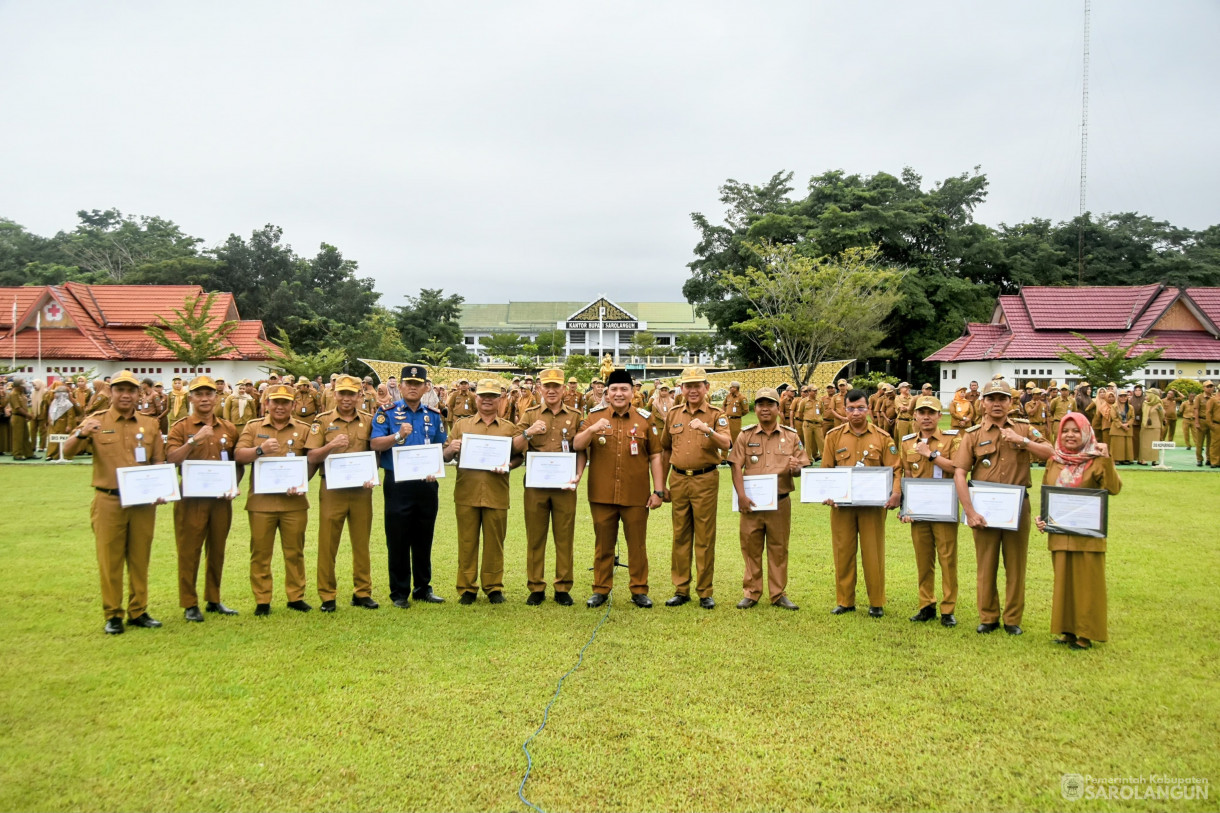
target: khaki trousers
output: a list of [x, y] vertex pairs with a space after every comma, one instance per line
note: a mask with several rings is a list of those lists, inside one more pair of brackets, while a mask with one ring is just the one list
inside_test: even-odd
[[671, 565], [671, 578], [677, 595], [690, 595], [692, 559], [697, 571], [696, 592], [700, 598], [713, 596], [713, 588], [719, 472], [714, 470], [703, 474], [691, 476], [672, 471], [668, 482], [672, 504], [673, 541]]
[[738, 417], [728, 417], [731, 440], [734, 444], [741, 430], [742, 424], [742, 418]]
[[317, 572], [317, 587], [319, 598], [324, 601], [334, 601], [337, 593], [337, 582], [335, 570], [338, 550], [341, 544], [344, 523], [348, 526], [352, 551], [354, 596], [371, 597], [370, 539], [373, 514], [372, 490], [364, 488], [328, 489], [324, 483], [320, 490]]
[[919, 608], [927, 607], [935, 602], [935, 564], [938, 559], [941, 567], [942, 599], [940, 606], [940, 614], [952, 614], [955, 610], [958, 590], [957, 573], [957, 523], [918, 521], [911, 524], [912, 539], [917, 567]]
[[765, 547], [767, 563], [767, 576], [770, 600], [774, 602], [785, 594], [788, 574], [788, 552], [791, 522], [791, 499], [784, 495], [775, 511], [742, 513], [740, 517], [739, 536], [744, 565], [743, 592], [745, 597], [757, 601], [761, 599], [763, 573], [762, 558]]
[[811, 461], [820, 456], [818, 448], [818, 429], [819, 425], [807, 421], [804, 425], [804, 433], [802, 440], [809, 457]]
[[178, 557], [178, 583], [180, 607], [189, 608], [198, 606], [197, 579], [201, 555], [205, 553], [207, 561], [205, 576], [205, 602], [220, 602], [220, 590], [227, 540], [232, 520], [232, 505], [230, 500], [210, 498], [184, 498], [173, 505], [175, 536]]
[[836, 601], [839, 606], [855, 607], [857, 575], [856, 561], [858, 544], [870, 606], [881, 607], [885, 604], [884, 537], [885, 508], [880, 507], [845, 508], [831, 507], [832, 547], [836, 578]]
[[554, 591], [559, 592], [570, 592], [574, 582], [573, 551], [577, 496], [575, 490], [525, 488], [523, 502], [527, 541], [526, 562], [528, 588], [531, 593], [545, 591], [545, 564], [549, 525], [555, 541], [555, 572]]
[[91, 507], [91, 523], [95, 538], [105, 620], [123, 617], [123, 571], [126, 564], [128, 579], [127, 616], [130, 620], [146, 613], [148, 602], [148, 572], [152, 542], [155, 531], [155, 506], [146, 505], [121, 508], [119, 497], [95, 491]]
[[608, 594], [613, 587], [615, 564], [615, 554], [620, 519], [628, 554], [628, 568], [631, 594], [647, 594], [649, 590], [648, 579], [648, 561], [646, 543], [649, 510], [643, 506], [626, 506], [610, 504], [590, 503], [590, 509], [595, 531], [594, 575], [592, 588], [594, 593]]
[[[459, 593], [471, 592], [477, 594], [480, 582], [486, 594], [503, 590], [504, 541], [507, 527], [507, 510], [454, 504], [458, 530], [458, 567], [456, 588]], [[480, 569], [479, 553], [480, 533], [482, 538], [482, 556]]]
[[[1194, 436], [1195, 432], [1192, 419], [1183, 419], [1183, 423], [1184, 445], [1188, 448], [1194, 445]], [[1172, 440], [1172, 437], [1168, 438]]]
[[279, 533], [285, 568], [285, 591], [288, 601], [299, 601], [304, 599], [305, 585], [304, 541], [307, 524], [307, 509], [273, 512], [248, 511], [251, 539], [250, 581], [253, 594], [257, 604], [269, 604], [272, 598], [273, 582], [271, 567], [277, 529]]
[[1201, 464], [1208, 461], [1211, 448], [1211, 425], [1201, 421], [1195, 430], [1196, 436], [1196, 461]]
[[1030, 502], [1027, 495], [1023, 506], [1018, 531], [1009, 531], [980, 528], [973, 528], [977, 567], [977, 601], [981, 623], [992, 624], [1001, 619], [997, 579], [999, 561], [1003, 559], [1006, 583], [1003, 623], [1007, 625], [1020, 625], [1023, 615], [1028, 545], [1031, 520]]
[[1209, 431], [1208, 450], [1208, 459], [1211, 466], [1220, 466], [1220, 424], [1212, 424]]

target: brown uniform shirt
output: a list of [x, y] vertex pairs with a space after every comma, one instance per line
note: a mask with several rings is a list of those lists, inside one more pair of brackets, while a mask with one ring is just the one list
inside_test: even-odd
[[[464, 469], [459, 466], [454, 487], [454, 502], [459, 505], [499, 509], [509, 509], [510, 494], [509, 475], [480, 470]], [[507, 437], [514, 437], [521, 432], [514, 424], [502, 418], [496, 418], [489, 424], [476, 415], [466, 417], [455, 422], [449, 440], [455, 440], [467, 435], [485, 435]]]
[[[157, 418], [137, 413], [130, 418], [123, 418], [113, 407], [104, 412], [91, 415], [100, 419], [101, 425], [91, 437], [94, 449], [93, 456], [92, 485], [97, 488], [114, 490], [118, 488], [116, 469], [139, 465], [165, 463], [166, 453]], [[144, 463], [137, 462], [136, 451], [138, 447], [144, 448]]]
[[[916, 451], [921, 435], [918, 431], [902, 437], [899, 443], [903, 477], [926, 479], [935, 479], [935, 471], [941, 471], [941, 478], [952, 479], [952, 474], [947, 473], [933, 462], [926, 459]], [[938, 451], [948, 459], [952, 461], [960, 445], [960, 430], [946, 430], [934, 429], [931, 437], [927, 440], [927, 444], [933, 452]]]
[[[232, 460], [240, 432], [233, 424], [214, 415], [213, 436], [204, 441], [196, 443], [189, 453], [187, 459], [192, 460], [211, 460], [216, 461], [224, 459]], [[205, 423], [196, 415], [192, 414], [176, 422], [171, 426], [166, 443], [166, 454], [172, 452], [187, 443], [188, 438], [193, 437]], [[227, 453], [227, 458], [222, 458], [222, 452]]]
[[447, 404], [450, 420], [456, 421], [459, 418], [469, 416], [477, 412], [475, 405], [475, 396], [473, 392], [468, 392], [464, 395], [459, 391], [455, 391], [449, 395]]
[[299, 421], [306, 422], [310, 422], [319, 410], [319, 400], [316, 394], [311, 390], [304, 393], [298, 389], [293, 404], [292, 417]]
[[[305, 444], [309, 431], [309, 425], [290, 417], [288, 423], [281, 429], [275, 429], [269, 416], [248, 422], [240, 434], [236, 449], [259, 447], [265, 440], [273, 437], [279, 442], [279, 451], [267, 457], [287, 457], [290, 452], [295, 456], [302, 456], [306, 453]], [[246, 506], [247, 511], [262, 512], [298, 511], [309, 508], [308, 498], [304, 495], [291, 496], [287, 494], [254, 494], [254, 470], [252, 466], [250, 490]]]
[[677, 469], [696, 470], [718, 465], [720, 461], [719, 450], [705, 433], [690, 430], [689, 424], [692, 419], [698, 418], [708, 425], [715, 433], [728, 437], [727, 420], [720, 411], [705, 402], [696, 410], [688, 403], [670, 410], [660, 437], [661, 448], [670, 453], [670, 464]]
[[565, 389], [562, 396], [562, 401], [564, 405], [572, 407], [576, 409], [581, 409], [583, 402], [583, 397], [580, 392], [569, 389]]
[[[543, 403], [532, 407], [525, 411], [517, 426], [518, 433], [522, 433], [537, 420], [541, 420], [548, 425], [544, 432], [531, 436], [527, 443], [527, 451], [540, 452], [573, 452], [572, 444], [581, 421], [582, 414], [573, 407], [563, 404], [559, 412], [555, 413]], [[568, 448], [564, 449], [564, 440]]]
[[959, 448], [952, 458], [955, 466], [970, 473], [970, 479], [982, 482], [1000, 483], [1030, 487], [1031, 483], [1030, 471], [1031, 455], [1023, 445], [1015, 445], [1001, 439], [1001, 429], [1005, 424], [1023, 437], [1029, 437], [1033, 440], [1042, 440], [1042, 434], [1023, 419], [1014, 419], [1009, 417], [1003, 425], [994, 424], [989, 417], [982, 423], [968, 429], [961, 438]]
[[599, 396], [591, 391], [584, 396], [584, 407], [586, 413], [600, 405], [604, 396]]
[[777, 424], [775, 429], [768, 433], [757, 424], [743, 429], [728, 456], [728, 462], [735, 466], [742, 466], [743, 476], [777, 474], [778, 494], [790, 494], [794, 489], [793, 479], [788, 468], [790, 462], [796, 460], [802, 467], [809, 465], [809, 458], [799, 437], [794, 429]]
[[351, 420], [344, 420], [336, 410], [320, 413], [311, 426], [305, 444], [306, 450], [318, 449], [330, 442], [339, 434], [346, 434], [350, 444], [343, 453], [352, 453], [370, 451], [369, 443], [372, 427], [372, 417], [358, 409]]
[[184, 418], [189, 414], [189, 402], [187, 390], [176, 391], [172, 390], [165, 396], [168, 404], [168, 419], [171, 425]]
[[861, 464], [865, 466], [888, 466], [894, 469], [895, 479], [901, 475], [901, 465], [896, 444], [888, 433], [872, 424], [867, 425], [865, 430], [860, 436], [852, 432], [849, 424], [845, 423], [827, 432], [821, 467], [854, 466]]
[[803, 413], [802, 417], [805, 422], [813, 424], [822, 424], [822, 409], [821, 400], [816, 397], [810, 397], [805, 400], [803, 407]]
[[226, 399], [224, 407], [224, 418], [241, 430], [249, 421], [259, 418], [259, 403], [256, 395], [248, 398], [243, 398], [237, 395], [232, 395]]
[[[589, 461], [587, 470], [588, 500], [595, 503], [641, 507], [645, 506], [651, 493], [649, 468], [651, 455], [661, 453], [659, 430], [651, 424], [650, 413], [633, 408], [617, 414], [610, 406], [594, 408], [579, 425], [579, 431], [606, 418], [612, 426], [593, 437], [587, 450]], [[636, 441], [636, 454], [631, 454], [631, 441]]]
[[730, 392], [725, 398], [723, 409], [724, 414], [731, 420], [735, 420], [743, 418], [749, 411], [748, 400], [741, 394], [735, 395]]

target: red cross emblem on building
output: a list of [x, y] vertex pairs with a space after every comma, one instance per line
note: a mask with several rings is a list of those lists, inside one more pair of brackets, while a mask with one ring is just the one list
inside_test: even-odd
[[59, 321], [63, 316], [64, 311], [57, 303], [52, 302], [44, 308], [44, 313], [48, 321]]

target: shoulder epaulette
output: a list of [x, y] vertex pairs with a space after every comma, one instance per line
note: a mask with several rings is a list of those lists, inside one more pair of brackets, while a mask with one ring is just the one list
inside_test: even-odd
[[599, 404], [593, 407], [589, 410], [589, 414], [607, 409], [605, 404]]
[[790, 426], [780, 424], [780, 428], [788, 430], [794, 432], [796, 432], [795, 428]]
[[334, 414], [335, 410], [331, 409], [333, 410], [329, 410], [314, 414], [315, 422], [320, 419], [327, 416]]
[[958, 435], [960, 430], [954, 429], [950, 429], [948, 430], [942, 430], [942, 434], [952, 436]]
[[1028, 424], [1029, 420], [1025, 418], [1015, 417], [1011, 419], [1014, 423], [1021, 423]]
[[642, 408], [637, 407], [636, 410], [639, 415], [644, 418], [647, 419], [651, 417], [651, 412]]
[[970, 427], [965, 431], [968, 433], [972, 433], [977, 431], [981, 428], [981, 424], [977, 424]]
[[906, 441], [917, 437], [918, 433], [910, 433], [902, 436], [901, 441], [905, 442]]
[[[188, 418], [184, 417], [174, 421], [171, 425], [171, 427], [183, 422]], [[220, 420], [219, 418], [216, 420]]]

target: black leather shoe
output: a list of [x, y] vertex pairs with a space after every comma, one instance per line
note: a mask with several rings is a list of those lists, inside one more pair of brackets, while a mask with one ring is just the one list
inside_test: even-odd
[[908, 619], [912, 622], [925, 622], [935, 620], [937, 613], [934, 605], [927, 605], [919, 610], [917, 613]]
[[1023, 629], [1018, 625], [1009, 625], [1005, 624], [1004, 627], [1005, 632], [1010, 635], [1014, 635], [1014, 636], [1023, 634]]
[[506, 600], [503, 592], [498, 590], [488, 593], [488, 601], [492, 604], [497, 604], [504, 603]]
[[319, 608], [321, 612], [328, 613], [336, 612], [337, 607], [336, 605], [336, 601], [332, 599], [333, 600], [326, 600], [322, 601]]
[[601, 606], [606, 602], [608, 597], [607, 594], [593, 593], [587, 601], [586, 604], [588, 608], [595, 608]]
[[268, 616], [271, 612], [270, 603], [261, 603], [256, 605], [254, 613], [255, 616]]
[[757, 604], [756, 600], [745, 597], [735, 606], [739, 609], [749, 609], [753, 607]]
[[707, 610], [714, 609], [716, 605], [713, 597], [710, 596], [704, 597], [699, 600], [700, 607]]
[[300, 612], [309, 612], [313, 607], [303, 600], [298, 600], [296, 601], [291, 601], [286, 604], [287, 608]]
[[878, 606], [870, 606], [868, 613], [869, 617], [876, 618], [880, 618], [884, 616], [884, 611], [882, 607]]
[[104, 632], [108, 635], [115, 635], [122, 634], [124, 630], [121, 618], [111, 618], [106, 621], [104, 628]]
[[213, 613], [218, 613], [224, 615], [238, 615], [239, 611], [231, 609], [219, 602], [207, 602], [205, 606], [206, 612]]
[[367, 609], [374, 610], [379, 608], [380, 604], [368, 596], [359, 596], [353, 595], [351, 601], [351, 606], [356, 607], [361, 607]]
[[197, 605], [192, 607], [186, 608], [184, 612], [184, 620], [191, 622], [203, 622], [204, 618]]
[[393, 605], [398, 608], [402, 609], [406, 609], [410, 607], [410, 601], [405, 597], [401, 597], [393, 600]]
[[470, 605], [474, 604], [477, 598], [477, 594], [473, 592], [463, 592], [459, 600], [460, 605]]
[[680, 606], [690, 601], [689, 595], [676, 594], [666, 601], [665, 606], [674, 607]]
[[647, 594], [633, 594], [631, 600], [637, 607], [647, 609], [653, 607], [653, 603]]
[[799, 606], [794, 603], [785, 595], [781, 595], [778, 599], [772, 602], [773, 606], [783, 609], [793, 611], [799, 610]]
[[856, 607], [854, 605], [850, 606], [837, 605], [831, 612], [832, 615], [840, 615], [856, 611]]
[[940, 622], [944, 627], [954, 627], [958, 624], [954, 614], [950, 613], [948, 614], [942, 614]]
[[991, 623], [980, 623], [976, 629], [976, 632], [980, 634], [988, 634], [994, 631], [1000, 627], [1000, 622], [993, 622]]
[[414, 597], [417, 601], [421, 601], [427, 603], [443, 603], [445, 599], [435, 594], [430, 589], [425, 593], [416, 594]]
[[135, 618], [130, 619], [126, 622], [128, 626], [147, 628], [158, 628], [162, 626], [161, 622], [152, 618], [147, 612]]
[[554, 601], [562, 606], [572, 606], [574, 602], [569, 592], [560, 591], [556, 591], [554, 595]]
[[527, 598], [525, 603], [529, 606], [537, 606], [542, 604], [545, 600], [546, 595], [544, 591], [533, 591]]

